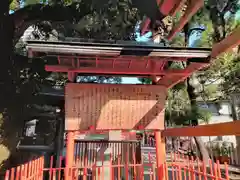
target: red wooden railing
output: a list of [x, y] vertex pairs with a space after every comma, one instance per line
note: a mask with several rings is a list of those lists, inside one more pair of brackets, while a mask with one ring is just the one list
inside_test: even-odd
[[39, 157], [41, 158], [36, 159], [24, 164], [19, 166], [15, 168], [11, 168], [11, 169], [6, 171], [5, 176], [5, 180], [38, 180], [43, 179], [44, 161], [44, 157]]
[[[148, 153], [143, 155], [141, 163], [136, 163], [135, 156], [133, 156], [133, 161], [129, 163], [122, 164], [120, 155], [114, 162], [110, 153], [109, 164], [104, 163], [103, 159], [97, 163], [90, 165], [83, 165], [79, 162], [75, 161], [75, 166], [71, 168], [65, 168], [63, 164], [63, 157], [58, 158], [59, 163], [59, 167], [53, 167], [54, 161], [52, 156], [50, 162], [49, 167], [43, 168], [44, 164], [44, 159], [45, 158], [41, 157], [26, 164], [17, 167], [7, 171], [5, 176], [5, 180], [39, 180], [41, 179], [58, 180], [64, 179], [64, 175], [68, 174], [69, 179], [77, 180], [81, 178], [85, 180], [91, 179], [96, 180], [104, 180], [105, 178], [103, 172], [107, 170], [109, 174], [110, 179], [114, 180], [116, 179], [120, 180], [123, 176], [126, 180], [135, 179], [146, 179], [155, 180], [157, 176], [159, 180], [161, 176], [163, 180], [192, 180], [201, 179], [208, 180], [206, 179], [223, 180], [229, 180], [228, 165], [226, 164], [222, 164], [220, 165], [218, 161], [215, 163], [210, 159], [208, 165], [199, 160], [192, 157], [185, 156], [178, 154], [171, 154], [163, 165], [160, 172], [156, 170], [155, 157], [153, 153]], [[126, 158], [130, 155], [126, 152], [125, 156]]]

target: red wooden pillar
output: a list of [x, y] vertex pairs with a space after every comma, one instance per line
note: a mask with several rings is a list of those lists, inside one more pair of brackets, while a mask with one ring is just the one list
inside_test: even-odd
[[68, 79], [70, 82], [74, 82], [76, 79], [77, 73], [73, 72], [68, 72]]
[[66, 169], [65, 180], [72, 180], [72, 170], [71, 168], [73, 167], [74, 159], [74, 132], [68, 132], [67, 134], [66, 151]]
[[166, 159], [165, 141], [165, 140], [161, 135], [161, 131], [157, 131], [155, 132], [156, 148], [156, 159], [157, 171], [157, 175], [159, 180], [163, 180], [165, 179], [164, 175], [163, 171], [164, 173], [164, 166], [163, 166]]

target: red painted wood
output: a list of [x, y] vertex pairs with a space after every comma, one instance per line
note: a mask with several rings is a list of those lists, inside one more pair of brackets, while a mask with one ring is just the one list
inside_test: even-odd
[[72, 170], [74, 159], [73, 160], [74, 156], [74, 132], [68, 132], [67, 136], [67, 140], [66, 155], [66, 173], [65, 180], [70, 180], [73, 178], [71, 177], [72, 173], [71, 172]]
[[239, 27], [236, 29], [224, 39], [218, 43], [214, 44], [212, 48], [211, 58], [215, 58], [225, 52], [232, 50], [232, 48], [233, 48], [239, 45], [240, 43], [240, 36], [239, 38], [240, 31], [240, 27]]
[[[166, 16], [169, 15], [169, 14], [175, 6], [176, 0], [157, 0], [158, 5], [160, 3], [161, 3], [159, 8], [160, 12]], [[146, 32], [151, 21], [148, 17], [142, 24], [141, 34], [143, 35]], [[163, 1], [162, 3], [160, 2]]]
[[181, 31], [184, 26], [192, 17], [204, 4], [204, 1], [202, 0], [197, 1], [195, 0], [191, 0], [187, 8], [187, 9], [184, 14], [176, 25], [175, 25], [167, 38], [170, 41], [174, 38], [177, 33]]
[[[173, 157], [171, 162], [164, 162], [162, 168], [163, 166], [163, 172], [160, 176], [155, 174], [151, 168], [155, 167], [155, 162], [152, 161], [152, 155], [148, 153], [148, 162], [138, 164], [132, 163], [134, 164], [128, 163], [122, 164], [119, 159], [117, 164], [109, 164], [112, 169], [111, 180], [114, 176], [121, 180], [119, 172], [115, 175], [113, 169], [119, 169], [123, 166], [123, 171], [128, 180], [129, 175], [131, 174], [129, 170], [133, 168], [139, 169], [141, 172], [137, 179], [142, 180], [144, 176], [143, 172], [144, 168], [150, 168], [150, 173], [148, 177], [150, 180], [154, 180], [163, 178], [163, 180], [168, 180], [168, 176], [169, 174], [168, 169], [171, 168], [172, 170], [172, 174], [173, 180], [192, 179], [190, 180], [202, 179], [206, 180], [210, 178], [211, 179], [222, 179], [221, 174], [219, 161], [213, 164], [209, 160], [210, 174], [206, 172], [206, 165], [202, 162], [198, 160], [191, 160], [187, 157], [182, 157], [178, 154], [172, 155], [172, 156], [176, 157], [174, 161]], [[35, 180], [33, 179], [43, 179], [43, 169], [44, 161], [43, 157], [38, 159], [21, 166], [21, 172], [22, 170], [21, 179]], [[84, 165], [80, 167], [71, 167], [72, 171], [72, 179], [78, 179], [78, 171], [83, 168], [83, 179], [87, 180], [87, 168], [93, 169], [95, 165], [93, 164], [88, 166]], [[5, 180], [16, 180], [20, 177], [14, 177], [15, 171], [17, 176], [18, 169], [20, 171], [20, 165], [16, 168], [12, 168], [11, 171], [6, 171]], [[51, 179], [57, 179], [57, 172], [61, 172], [61, 168], [53, 168], [50, 164], [49, 168], [45, 168], [44, 171], [52, 174]], [[97, 167], [96, 171], [98, 171], [98, 179], [104, 180], [103, 171], [105, 166]], [[225, 163], [225, 172], [226, 178], [223, 179], [229, 180], [228, 167]], [[125, 158], [128, 159], [128, 152], [127, 150]], [[194, 165], [197, 164], [197, 168], [194, 169]], [[113, 160], [113, 156], [111, 154], [111, 160]], [[31, 168], [33, 166], [38, 168]], [[65, 170], [67, 168], [61, 167]], [[110, 168], [107, 165], [106, 168]], [[135, 174], [132, 175], [136, 177]], [[187, 173], [188, 179], [186, 176]]]
[[138, 68], [136, 67], [127, 69], [117, 68], [112, 69], [104, 68], [98, 68], [90, 67], [78, 68], [74, 68], [70, 66], [56, 65], [46, 65], [45, 68], [46, 71], [51, 72], [59, 72], [78, 73], [92, 73], [100, 75], [106, 74], [110, 74], [115, 75], [115, 74], [120, 75], [132, 75], [132, 74], [141, 76], [142, 75], [155, 75], [157, 76], [166, 75], [168, 74], [172, 76], [180, 75], [185, 76], [191, 74], [185, 70], [178, 69], [160, 70], [160, 67], [159, 70], [149, 69], [144, 69]]
[[5, 174], [5, 180], [9, 180], [10, 175], [10, 171], [8, 169]]

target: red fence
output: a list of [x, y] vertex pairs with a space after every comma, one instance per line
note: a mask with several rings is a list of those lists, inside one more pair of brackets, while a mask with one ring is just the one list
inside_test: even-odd
[[[162, 180], [192, 180], [201, 179], [208, 180], [206, 179], [223, 180], [229, 180], [228, 168], [227, 164], [220, 165], [218, 161], [214, 164], [210, 159], [208, 164], [204, 164], [204, 163], [197, 159], [191, 158], [177, 154], [172, 154], [158, 171], [156, 167], [155, 158], [154, 154], [149, 152], [149, 153], [143, 155], [141, 163], [136, 163], [136, 160], [133, 155], [133, 161], [130, 163], [121, 163], [121, 157], [119, 156], [116, 161], [113, 161], [111, 153], [109, 159], [100, 161], [92, 165], [86, 166], [81, 166], [81, 162], [80, 164], [76, 162], [74, 167], [68, 169], [64, 167], [63, 159], [62, 157], [58, 158], [59, 162], [59, 167], [53, 167], [54, 161], [53, 157], [51, 158], [49, 167], [43, 168], [44, 162], [44, 157], [39, 158], [21, 166], [12, 169], [6, 172], [5, 180], [27, 180], [44, 179], [55, 180], [59, 180], [63, 179], [68, 175], [68, 179], [75, 180], [81, 179], [86, 180], [90, 179], [97, 180], [105, 180], [106, 178], [114, 180], [120, 180], [123, 178], [126, 180], [137, 179], [141, 180], [145, 179], [154, 180], [158, 177], [163, 177]], [[128, 157], [128, 152], [126, 152], [125, 156]]]
[[15, 168], [11, 168], [11, 170], [7, 170], [5, 176], [5, 180], [20, 180], [39, 180], [43, 179], [44, 161], [44, 157], [39, 157], [41, 158], [36, 159], [22, 165]]

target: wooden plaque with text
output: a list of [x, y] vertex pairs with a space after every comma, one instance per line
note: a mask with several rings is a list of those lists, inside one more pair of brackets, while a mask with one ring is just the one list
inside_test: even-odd
[[88, 130], [92, 126], [99, 130], [109, 130], [113, 129], [120, 130], [138, 129], [139, 127], [147, 129], [164, 129], [164, 108], [167, 90], [164, 86], [142, 85], [107, 84], [82, 84], [70, 83], [66, 85], [65, 94], [65, 130]]

